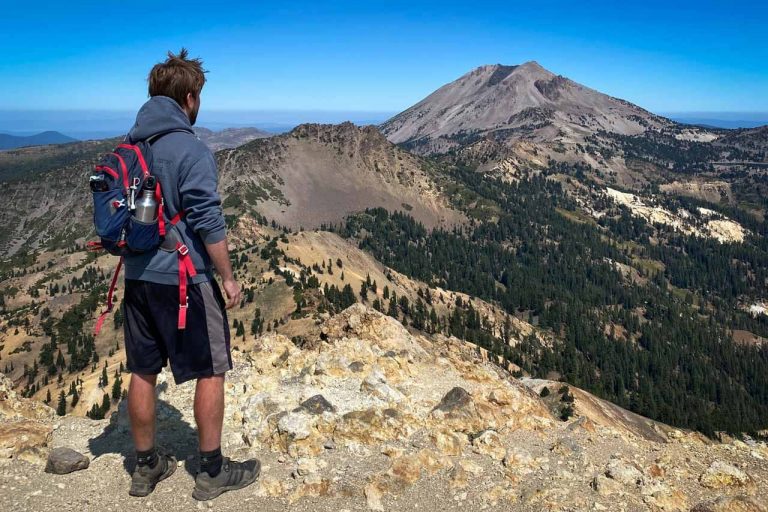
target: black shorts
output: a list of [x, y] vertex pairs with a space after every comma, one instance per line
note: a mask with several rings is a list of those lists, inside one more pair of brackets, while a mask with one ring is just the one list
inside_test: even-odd
[[169, 360], [176, 384], [198, 378], [221, 374], [232, 368], [230, 348], [230, 334], [223, 296], [215, 280], [198, 284], [190, 284], [188, 288], [188, 306], [186, 326], [184, 330], [178, 330], [179, 290], [178, 285], [166, 285], [137, 280], [125, 279], [124, 317], [125, 347], [127, 357], [127, 369], [134, 373], [144, 375], [157, 375]]

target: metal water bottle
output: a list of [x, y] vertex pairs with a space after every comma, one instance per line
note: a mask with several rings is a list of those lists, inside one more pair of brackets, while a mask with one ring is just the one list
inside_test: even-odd
[[150, 176], [145, 179], [140, 198], [135, 204], [135, 211], [134, 216], [137, 221], [148, 224], [157, 221], [157, 216], [158, 204], [155, 198], [156, 177]]

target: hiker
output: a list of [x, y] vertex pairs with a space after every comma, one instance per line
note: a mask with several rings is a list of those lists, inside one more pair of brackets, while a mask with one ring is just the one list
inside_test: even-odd
[[[157, 375], [169, 361], [176, 384], [196, 379], [194, 413], [199, 436], [200, 466], [192, 496], [199, 500], [210, 500], [225, 491], [243, 488], [256, 480], [260, 471], [260, 461], [235, 462], [222, 455], [221, 447], [224, 407], [224, 374], [232, 368], [229, 330], [226, 311], [241, 301], [240, 287], [234, 278], [229, 258], [225, 222], [217, 189], [217, 167], [212, 153], [195, 135], [193, 129], [200, 106], [202, 89], [206, 80], [201, 59], [190, 59], [183, 47], [177, 56], [170, 52], [166, 61], [154, 65], [148, 77], [150, 98], [140, 109], [125, 142], [125, 148], [144, 142], [150, 145], [152, 161], [150, 170], [162, 189], [159, 217], [169, 219], [162, 246], [143, 253], [124, 255], [125, 269], [124, 325], [127, 368], [132, 372], [128, 395], [128, 410], [137, 459], [129, 493], [133, 496], [148, 496], [156, 484], [173, 473], [177, 465], [176, 457], [155, 445], [156, 396], [155, 389]], [[226, 304], [213, 274], [213, 268], [220, 275], [226, 297]]]

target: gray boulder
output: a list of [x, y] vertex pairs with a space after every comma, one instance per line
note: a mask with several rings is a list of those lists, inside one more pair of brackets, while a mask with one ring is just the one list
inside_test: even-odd
[[89, 468], [90, 459], [86, 456], [72, 449], [65, 447], [59, 447], [52, 450], [49, 454], [44, 472], [56, 474], [66, 474]]

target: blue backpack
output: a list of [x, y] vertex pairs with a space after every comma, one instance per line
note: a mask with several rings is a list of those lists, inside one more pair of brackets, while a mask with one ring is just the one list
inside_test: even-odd
[[[183, 211], [171, 219], [166, 219], [160, 182], [151, 174], [152, 164], [151, 143], [166, 134], [160, 134], [147, 141], [141, 141], [134, 144], [123, 142], [112, 152], [104, 156], [88, 180], [93, 198], [93, 214], [95, 230], [99, 237], [98, 241], [88, 242], [87, 247], [90, 251], [104, 250], [120, 257], [108, 291], [106, 310], [101, 313], [94, 329], [94, 335], [98, 335], [106, 316], [113, 308], [113, 295], [124, 257], [143, 253], [161, 247], [179, 253], [179, 312], [178, 329], [184, 329], [186, 325], [187, 293], [187, 276], [196, 276], [196, 271], [189, 255], [187, 246], [177, 237], [165, 243], [167, 225], [174, 226], [183, 218]], [[153, 221], [143, 223], [136, 214], [136, 206], [142, 193], [151, 190], [157, 214]]]
[[[164, 217], [162, 210], [162, 194], [160, 184], [150, 173], [152, 162], [150, 145], [146, 142], [140, 142], [135, 145], [122, 143], [112, 152], [103, 157], [90, 177], [90, 185], [93, 197], [95, 229], [100, 238], [99, 242], [88, 244], [93, 248], [103, 249], [111, 254], [122, 256], [145, 252], [159, 246], [165, 234]], [[136, 202], [146, 186], [154, 182], [154, 196], [158, 211], [157, 220], [153, 223], [140, 222], [135, 216]]]

